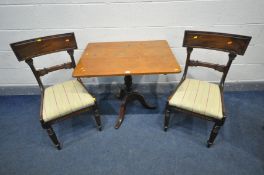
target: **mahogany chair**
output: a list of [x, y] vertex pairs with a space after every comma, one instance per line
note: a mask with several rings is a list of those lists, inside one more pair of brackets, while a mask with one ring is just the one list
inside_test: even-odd
[[[187, 56], [185, 68], [182, 78], [174, 93], [168, 98], [165, 111], [164, 126], [164, 131], [167, 131], [169, 123], [170, 117], [170, 111], [175, 110], [188, 113], [192, 116], [195, 116], [214, 122], [214, 125], [209, 138], [207, 142], [207, 147], [210, 147], [213, 143], [217, 135], [220, 128], [224, 123], [227, 116], [226, 115], [224, 107], [224, 98], [223, 93], [225, 80], [230, 67], [233, 61], [238, 54], [243, 56], [252, 37], [246, 36], [230, 34], [200, 31], [185, 31], [183, 43], [183, 47], [187, 47]], [[191, 60], [190, 58], [193, 48], [209, 49], [218, 51], [229, 52], [228, 56], [229, 58], [226, 65], [222, 65], [199, 61], [197, 60]], [[200, 66], [204, 67], [211, 68], [222, 73], [222, 76], [219, 84], [212, 83], [205, 81], [197, 80], [186, 77], [188, 68], [192, 66]]]
[[[77, 49], [77, 46], [75, 38], [74, 33], [64, 33], [66, 34], [61, 34], [37, 38], [32, 39], [18, 42], [10, 44], [10, 45], [18, 60], [19, 61], [24, 61], [28, 64], [32, 71], [39, 85], [41, 92], [40, 122], [43, 128], [47, 130], [48, 135], [57, 148], [57, 149], [61, 149], [61, 145], [57, 138], [55, 133], [51, 125], [66, 118], [74, 116], [80, 113], [85, 112], [89, 110], [94, 110], [95, 115], [94, 115], [97, 126], [101, 132], [101, 124], [100, 117], [97, 106], [95, 98], [91, 95], [88, 92], [81, 80], [82, 79], [77, 79], [63, 82], [49, 87], [45, 87], [42, 82], [41, 77], [51, 72], [56, 71], [62, 69], [66, 69], [75, 68], [76, 64], [74, 58], [74, 49]], [[36, 69], [33, 63], [33, 58], [40, 56], [57, 52], [61, 51], [67, 51], [70, 57], [71, 61], [63, 64], [41, 69]]]

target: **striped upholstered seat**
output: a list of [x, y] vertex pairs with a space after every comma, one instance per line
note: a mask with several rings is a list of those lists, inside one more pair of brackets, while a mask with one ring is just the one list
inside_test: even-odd
[[177, 90], [169, 101], [169, 105], [174, 106], [191, 111], [204, 115], [218, 119], [224, 118], [223, 117], [221, 95], [220, 90], [218, 85], [204, 81], [197, 80], [191, 79], [185, 79], [184, 81]]
[[78, 80], [71, 80], [46, 88], [44, 92], [43, 111], [43, 120], [46, 122], [53, 120], [65, 115], [84, 108], [94, 105], [96, 99], [92, 97]]

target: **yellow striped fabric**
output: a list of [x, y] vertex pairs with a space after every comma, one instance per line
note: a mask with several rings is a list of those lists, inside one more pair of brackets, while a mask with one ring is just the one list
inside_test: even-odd
[[222, 106], [220, 90], [218, 85], [204, 81], [197, 80], [191, 79], [185, 79], [183, 83], [180, 86], [172, 97], [169, 101], [169, 105], [174, 106], [191, 111], [211, 117], [219, 119], [223, 118]]
[[92, 97], [82, 85], [79, 81], [75, 80], [71, 80], [46, 88], [44, 92], [43, 111], [43, 120], [46, 122], [51, 120], [56, 119], [62, 116], [73, 112], [93, 105], [96, 99]]

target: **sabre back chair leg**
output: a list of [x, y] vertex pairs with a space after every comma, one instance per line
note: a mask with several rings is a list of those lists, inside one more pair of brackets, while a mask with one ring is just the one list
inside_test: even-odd
[[49, 136], [53, 143], [56, 147], [59, 151], [61, 149], [61, 145], [58, 140], [56, 135], [52, 127], [50, 126], [48, 126], [47, 129], [46, 129]]

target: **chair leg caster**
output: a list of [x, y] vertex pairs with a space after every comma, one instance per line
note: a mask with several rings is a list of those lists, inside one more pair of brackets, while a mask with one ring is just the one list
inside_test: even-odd
[[60, 144], [57, 144], [56, 147], [58, 150], [61, 150], [62, 148]]
[[213, 143], [212, 143], [208, 141], [207, 142], [207, 148], [210, 148], [211, 147]]
[[101, 131], [102, 131], [102, 126], [98, 126], [98, 130]]
[[168, 127], [164, 127], [164, 131], [167, 132]]

